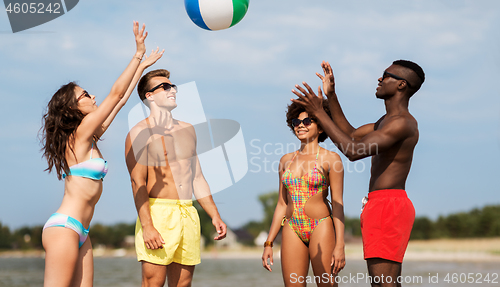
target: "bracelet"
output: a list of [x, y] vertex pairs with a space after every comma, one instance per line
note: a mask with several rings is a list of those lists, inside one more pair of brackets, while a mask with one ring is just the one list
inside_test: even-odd
[[273, 242], [271, 241], [265, 241], [264, 246], [264, 247], [268, 247], [268, 246], [272, 248], [273, 246]]
[[139, 60], [140, 63], [142, 61], [142, 57], [140, 58], [136, 56], [133, 57]]

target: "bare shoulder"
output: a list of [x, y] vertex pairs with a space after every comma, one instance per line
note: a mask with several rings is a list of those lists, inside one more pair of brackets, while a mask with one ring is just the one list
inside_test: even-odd
[[292, 152], [288, 153], [282, 156], [280, 160], [280, 162], [285, 162], [290, 161], [293, 157], [295, 153], [296, 152]]
[[280, 169], [282, 170], [286, 168], [286, 167], [291, 161], [292, 160], [295, 153], [296, 152], [290, 152], [292, 153], [288, 153], [282, 156], [280, 160]]
[[334, 163], [342, 160], [339, 154], [333, 151], [331, 151], [327, 149], [321, 148], [320, 151], [320, 156], [322, 157], [324, 161], [329, 161], [327, 162]]
[[189, 123], [183, 121], [177, 120], [177, 122], [179, 129], [180, 129], [191, 132], [191, 133], [195, 134], [195, 130], [193, 125]]
[[148, 126], [146, 120], [144, 119], [131, 128], [128, 134], [128, 137], [131, 138], [135, 138], [143, 132], [148, 130]]
[[343, 171], [343, 165], [342, 160], [339, 154], [333, 151], [326, 149], [321, 148], [320, 151], [320, 158], [319, 165], [322, 167], [324, 175], [328, 172], [334, 171], [339, 172]]
[[177, 120], [176, 120], [180, 127], [186, 128], [187, 127], [193, 127], [193, 125], [189, 123], [183, 121]]
[[405, 113], [400, 115], [390, 116], [385, 117], [381, 125], [381, 129], [383, 129], [391, 133], [406, 134], [408, 137], [418, 132], [418, 124], [416, 120], [410, 113]]
[[409, 126], [417, 125], [417, 122], [415, 118], [409, 113], [403, 113], [399, 115], [390, 116], [386, 116], [380, 119], [384, 121], [384, 125], [385, 124], [389, 123], [399, 125], [411, 125]]

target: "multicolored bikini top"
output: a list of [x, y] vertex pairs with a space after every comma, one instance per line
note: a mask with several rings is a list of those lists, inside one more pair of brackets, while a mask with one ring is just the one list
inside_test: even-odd
[[308, 199], [316, 194], [324, 191], [328, 187], [328, 183], [326, 177], [318, 170], [317, 166], [317, 162], [319, 154], [319, 149], [318, 151], [315, 163], [314, 168], [306, 173], [300, 177], [294, 177], [290, 169], [291, 164], [299, 152], [299, 151], [296, 152], [286, 170], [282, 176], [282, 182], [285, 186], [290, 194], [294, 203], [294, 206], [298, 208], [302, 208], [302, 207]]
[[[77, 164], [70, 167], [69, 170], [70, 171], [68, 175], [82, 177], [97, 180], [102, 180], [106, 175], [108, 171], [107, 161], [101, 158], [92, 158], [93, 149], [94, 141], [92, 143], [90, 159], [86, 161]], [[67, 175], [65, 174], [63, 174], [64, 179]]]

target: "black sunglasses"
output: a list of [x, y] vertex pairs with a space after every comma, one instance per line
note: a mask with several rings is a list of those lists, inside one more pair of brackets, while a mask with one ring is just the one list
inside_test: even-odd
[[163, 90], [168, 92], [172, 87], [177, 93], [177, 86], [174, 84], [172, 84], [164, 82], [154, 87], [150, 90], [147, 92], [153, 92], [159, 88], [163, 88]]
[[302, 122], [306, 128], [307, 127], [311, 125], [313, 121], [311, 118], [307, 117], [302, 120], [298, 119], [292, 119], [292, 127], [295, 127], [299, 126]]
[[384, 71], [382, 78], [382, 82], [385, 78], [390, 77], [391, 77], [397, 80], [402, 80], [406, 82], [408, 87], [411, 88], [411, 86], [409, 82], [407, 82], [409, 81], [403, 78], [393, 74], [386, 71]]
[[77, 102], [79, 101], [84, 97], [86, 97], [91, 98], [91, 97], [87, 91], [85, 89], [82, 94], [77, 98]]

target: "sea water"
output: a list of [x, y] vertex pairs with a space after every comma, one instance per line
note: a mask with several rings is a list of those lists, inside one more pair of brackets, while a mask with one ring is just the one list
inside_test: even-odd
[[[493, 286], [500, 287], [499, 279], [500, 267], [499, 262], [453, 262], [423, 261], [408, 261], [403, 264], [402, 281], [404, 286], [424, 286], [428, 287], [449, 286]], [[279, 261], [276, 257], [273, 268], [273, 272], [269, 272], [263, 268], [260, 258], [248, 259], [202, 259], [202, 263], [196, 266], [192, 286], [216, 287], [235, 286], [241, 287], [270, 286], [284, 286]], [[98, 257], [93, 259], [95, 267], [94, 286], [99, 287], [109, 286], [124, 287], [141, 285], [141, 266], [135, 258], [127, 257], [112, 258]], [[0, 258], [0, 287], [43, 286], [44, 258]], [[365, 260], [349, 260], [344, 270], [338, 276], [339, 286], [370, 286]], [[327, 275], [316, 277], [311, 272], [307, 277], [292, 276], [288, 279], [298, 282], [302, 281], [309, 282], [308, 286], [316, 286], [317, 280], [329, 280]]]

